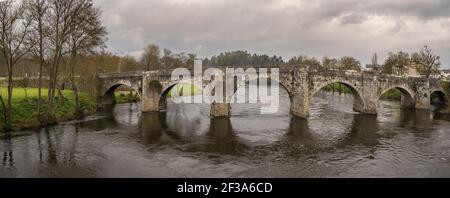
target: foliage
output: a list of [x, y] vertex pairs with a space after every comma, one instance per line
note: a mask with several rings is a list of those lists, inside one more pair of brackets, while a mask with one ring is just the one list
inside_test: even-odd
[[361, 69], [361, 62], [356, 59], [352, 57], [348, 56], [343, 56], [345, 57], [340, 58], [339, 63], [339, 69], [342, 70], [351, 70], [360, 71]]
[[352, 90], [345, 85], [341, 83], [335, 83], [328, 85], [321, 89], [328, 92], [335, 92], [349, 94], [353, 94]]
[[[25, 96], [25, 90], [17, 87], [14, 91], [14, 96], [12, 100], [12, 124], [13, 128], [21, 128], [36, 127], [40, 125], [36, 109], [38, 90], [35, 88], [28, 88], [28, 100]], [[55, 108], [52, 109], [52, 113], [55, 117], [56, 121], [66, 120], [74, 118], [76, 110], [74, 93], [71, 91], [62, 91], [64, 97], [63, 99], [58, 97], [55, 98]], [[97, 104], [94, 98], [85, 93], [79, 93], [80, 99], [80, 107], [84, 113], [88, 113], [93, 112], [97, 109]], [[0, 94], [4, 95], [7, 91], [5, 87], [0, 87]], [[47, 90], [42, 91], [45, 97], [47, 93]], [[0, 122], [5, 118], [0, 115]], [[45, 102], [42, 108], [46, 109]], [[64, 99], [64, 103], [60, 102]], [[2, 123], [0, 123], [0, 127], [2, 127]], [[1, 106], [0, 109], [1, 112]]]
[[400, 101], [401, 99], [401, 92], [397, 89], [392, 89], [388, 91], [383, 94], [380, 98], [380, 100], [395, 101]]
[[190, 96], [203, 93], [202, 92], [202, 89], [192, 84], [187, 84], [185, 83], [177, 85], [170, 90], [168, 94], [168, 97], [179, 96]]
[[390, 74], [392, 74], [402, 76], [406, 75], [411, 66], [411, 59], [408, 53], [406, 53], [401, 51], [397, 53], [394, 53], [390, 52], [387, 59], [385, 61], [383, 67], [383, 73]]
[[138, 95], [134, 93], [132, 96], [129, 91], [116, 91], [115, 94], [116, 103], [118, 104], [122, 104], [127, 103], [136, 102], [140, 100]]
[[307, 66], [311, 68], [321, 68], [322, 66], [320, 62], [314, 57], [310, 57], [306, 55], [300, 55], [295, 57], [294, 57], [289, 60], [287, 64], [287, 65], [296, 66], [306, 67]]
[[[322, 90], [335, 93], [335, 92], [349, 94], [353, 94], [352, 90], [347, 86], [341, 83], [335, 83], [328, 85], [323, 88], [322, 89]], [[398, 101], [401, 100], [401, 92], [397, 89], [392, 89], [384, 93], [380, 98], [380, 100], [394, 101]]]
[[239, 66], [276, 66], [280, 65], [284, 63], [283, 58], [275, 55], [271, 57], [267, 55], [263, 55], [251, 54], [246, 51], [239, 50], [237, 51], [221, 53], [217, 56], [213, 56], [209, 59], [204, 59], [204, 66], [228, 66], [232, 65]]
[[161, 53], [158, 45], [152, 44], [151, 44], [144, 48], [144, 52], [140, 60], [140, 62], [144, 67], [144, 69], [148, 71], [152, 70], [156, 70], [160, 68], [161, 64], [160, 59], [160, 53]]
[[326, 56], [325, 56], [322, 61], [322, 63], [323, 67], [332, 69], [334, 68], [338, 68], [339, 62], [338, 60], [334, 58], [330, 58]]
[[424, 48], [419, 52], [417, 52], [413, 53], [411, 58], [413, 63], [414, 63], [417, 68], [417, 70], [420, 74], [425, 76], [428, 78], [432, 77], [431, 76], [440, 74], [440, 70], [439, 70], [441, 65], [440, 56], [436, 55], [432, 51], [428, 46], [424, 46]]

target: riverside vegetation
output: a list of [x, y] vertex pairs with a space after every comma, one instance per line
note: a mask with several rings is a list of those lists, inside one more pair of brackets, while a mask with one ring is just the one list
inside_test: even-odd
[[[37, 112], [38, 92], [37, 88], [16, 88], [14, 90], [12, 104], [13, 109], [12, 116], [12, 124], [13, 130], [18, 130], [30, 128], [35, 128], [41, 126]], [[76, 107], [75, 95], [73, 91], [69, 90], [62, 90], [60, 95], [55, 97], [55, 105], [52, 109], [52, 113], [56, 122], [70, 120], [78, 118]], [[80, 105], [83, 115], [95, 113], [100, 106], [97, 102], [95, 98], [84, 92], [78, 92]], [[168, 96], [171, 97], [175, 95], [182, 96], [186, 96], [201, 93], [201, 90], [193, 85], [185, 84], [177, 86], [169, 92]], [[116, 91], [115, 94], [117, 104], [138, 102], [140, 100], [138, 93], [127, 91]], [[4, 87], [0, 87], [0, 95], [4, 96], [8, 90]], [[2, 113], [0, 116], [0, 128], [3, 128], [4, 118]], [[48, 91], [47, 89], [42, 89], [43, 98], [45, 98]], [[0, 104], [0, 112], [4, 111], [3, 108]], [[45, 105], [41, 107], [45, 110], [47, 107]], [[44, 100], [41, 104], [46, 104]], [[179, 93], [174, 94], [175, 90]]]
[[[12, 126], [14, 130], [18, 130], [26, 128], [32, 128], [41, 126], [37, 112], [38, 92], [38, 88], [30, 88], [26, 89], [22, 88], [16, 88], [14, 91], [12, 101]], [[75, 96], [73, 91], [63, 90], [62, 89], [61, 94], [55, 97], [55, 104], [51, 110], [55, 121], [62, 121], [74, 119], [77, 117], [76, 112]], [[98, 106], [94, 97], [80, 91], [79, 96], [80, 107], [83, 114], [89, 114], [97, 111]], [[3, 87], [0, 87], [0, 93], [3, 97], [6, 93], [7, 89]], [[2, 128], [4, 124], [4, 119], [3, 114], [0, 117], [0, 128]], [[42, 101], [42, 107], [45, 111], [47, 108], [45, 101]], [[48, 90], [43, 89], [42, 93], [45, 98]], [[4, 110], [0, 105], [0, 113]]]

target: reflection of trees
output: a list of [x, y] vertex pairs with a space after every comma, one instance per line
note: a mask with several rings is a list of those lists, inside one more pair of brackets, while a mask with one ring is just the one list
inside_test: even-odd
[[109, 128], [115, 128], [119, 126], [120, 125], [114, 116], [115, 115], [108, 115], [108, 116], [101, 118], [93, 120], [88, 120], [73, 124], [79, 128], [83, 128], [95, 131], [98, 131], [103, 130]]
[[44, 130], [44, 134], [46, 139], [47, 151], [47, 162], [50, 164], [56, 164], [58, 160], [57, 159], [56, 151], [54, 146], [53, 143], [52, 139], [50, 135], [50, 132], [49, 127], [46, 127]]
[[[37, 153], [39, 161], [43, 163], [47, 163], [53, 165], [60, 163], [70, 166], [75, 166], [77, 161], [76, 155], [79, 142], [78, 141], [78, 133], [79, 129], [77, 125], [62, 125], [58, 126], [46, 127], [36, 132], [36, 136], [38, 149], [38, 153]], [[67, 132], [73, 129], [73, 133], [69, 133]]]
[[12, 147], [12, 138], [10, 133], [6, 133], [4, 138], [5, 148], [3, 152], [2, 161], [3, 168], [4, 167], [13, 167], [15, 162], [14, 161], [14, 157]]

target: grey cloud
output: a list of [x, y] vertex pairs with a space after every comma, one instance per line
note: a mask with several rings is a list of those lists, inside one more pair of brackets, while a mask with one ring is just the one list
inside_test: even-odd
[[341, 17], [341, 24], [345, 25], [352, 24], [359, 24], [364, 22], [367, 18], [367, 16], [362, 14], [356, 14], [352, 13], [352, 14], [345, 15]]
[[113, 51], [120, 53], [130, 53], [137, 54], [147, 43], [156, 43], [177, 52], [195, 52], [201, 57], [209, 56], [224, 51], [239, 49], [246, 49], [252, 52], [282, 55], [286, 59], [301, 53], [319, 56], [335, 56], [352, 55], [368, 63], [372, 53], [385, 54], [390, 51], [403, 50], [407, 51], [416, 50], [426, 44], [432, 46], [435, 51], [441, 54], [445, 63], [450, 60], [450, 41], [450, 18], [449, 14], [450, 2], [442, 0], [418, 1], [382, 0], [378, 1], [362, 0], [328, 1], [322, 0], [313, 1], [281, 0], [168, 0], [132, 0], [128, 1], [118, 0], [93, 0], [103, 11], [103, 20], [109, 32], [108, 47]]

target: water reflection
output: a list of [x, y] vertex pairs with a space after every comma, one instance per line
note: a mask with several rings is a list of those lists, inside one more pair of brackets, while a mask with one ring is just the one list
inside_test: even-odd
[[13, 167], [15, 162], [14, 161], [14, 157], [11, 140], [11, 136], [9, 135], [7, 135], [4, 140], [4, 146], [2, 156], [2, 163], [3, 167], [8, 168]]
[[432, 122], [432, 113], [428, 110], [417, 110], [405, 109], [401, 111], [399, 111], [399, 115], [400, 113], [398, 124], [399, 122], [399, 126], [404, 127], [424, 126], [428, 126], [433, 123]]
[[141, 136], [143, 143], [149, 145], [154, 144], [160, 142], [165, 142], [166, 137], [164, 137], [165, 133], [165, 130], [167, 130], [166, 119], [166, 113], [143, 113], [140, 118], [139, 124], [141, 135]]
[[325, 94], [318, 97], [311, 107], [312, 118], [308, 119], [289, 117], [289, 103], [283, 103], [282, 111], [272, 116], [264, 116], [253, 114], [259, 110], [258, 106], [235, 106], [235, 117], [209, 119], [208, 114], [209, 109], [205, 106], [168, 104], [168, 111], [160, 113], [140, 113], [138, 105], [134, 104], [118, 105], [85, 119], [29, 132], [22, 136], [3, 138], [0, 144], [2, 159], [0, 167], [0, 177], [99, 177], [128, 176], [172, 176], [177, 177], [203, 175], [214, 177], [245, 176], [271, 177], [334, 176], [410, 176], [419, 173], [423, 176], [436, 175], [435, 170], [450, 172], [450, 136], [448, 132], [450, 117], [419, 110], [401, 110], [392, 103], [381, 103], [378, 116], [360, 114], [351, 112], [352, 102], [351, 97], [345, 96], [341, 99], [328, 100], [333, 95]]
[[338, 146], [349, 147], [357, 145], [372, 148], [379, 145], [379, 140], [380, 136], [379, 131], [379, 127], [376, 115], [355, 114], [352, 123], [352, 125], [349, 131], [345, 136], [339, 143]]
[[[139, 125], [139, 131], [141, 134], [142, 143], [148, 146], [163, 144], [170, 144], [184, 151], [216, 153], [234, 155], [240, 155], [246, 147], [244, 143], [240, 141], [238, 137], [235, 134], [231, 122], [229, 118], [218, 118], [210, 119], [209, 127], [204, 134], [193, 134], [186, 131], [191, 131], [189, 125], [195, 125], [196, 123], [185, 122], [186, 130], [180, 131], [173, 131], [169, 125], [166, 111], [161, 113], [143, 113], [140, 118]], [[193, 137], [187, 137], [187, 133], [193, 135]], [[182, 118], [178, 117], [178, 120]]]
[[438, 120], [449, 121], [450, 123], [450, 114], [445, 114], [437, 113], [433, 115], [433, 119]]

